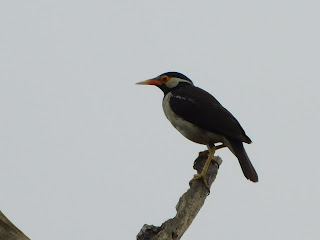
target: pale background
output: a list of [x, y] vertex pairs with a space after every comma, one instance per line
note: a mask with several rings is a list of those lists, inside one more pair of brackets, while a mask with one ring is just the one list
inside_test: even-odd
[[319, 133], [320, 113], [319, 80], [320, 50], [320, 5], [319, 1], [275, 0], [262, 1], [244, 0], [240, 1], [216, 0], [207, 1], [173, 0], [87, 1], [75, 0], [35, 1], [1, 0], [0, 9], [0, 210], [33, 240], [74, 239], [134, 239], [144, 223], [158, 225], [175, 214], [175, 206], [180, 196], [188, 187], [188, 183], [194, 173], [192, 166], [197, 154], [206, 147], [186, 140], [167, 121], [162, 111], [162, 92], [154, 87], [133, 85], [135, 83], [171, 70], [182, 72], [192, 79], [194, 83], [210, 92], [235, 115], [253, 141], [246, 149], [260, 177], [260, 182], [255, 184], [246, 180], [235, 157], [227, 149], [218, 152], [224, 161], [210, 195], [201, 211], [183, 238], [187, 240], [200, 239], [319, 239], [320, 189]]

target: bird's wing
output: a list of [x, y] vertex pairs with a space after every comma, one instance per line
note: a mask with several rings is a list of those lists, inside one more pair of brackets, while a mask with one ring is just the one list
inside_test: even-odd
[[250, 143], [251, 141], [249, 137], [245, 133], [239, 123], [233, 115], [227, 110], [211, 95], [207, 92], [197, 87], [193, 86], [188, 86], [171, 91], [170, 105], [174, 113], [181, 117], [187, 121], [192, 123], [198, 126], [203, 129], [208, 130], [215, 133], [220, 134], [226, 137], [234, 140], [238, 140], [242, 142]]

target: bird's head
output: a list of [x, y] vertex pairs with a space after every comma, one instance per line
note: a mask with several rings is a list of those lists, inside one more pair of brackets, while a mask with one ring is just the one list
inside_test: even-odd
[[160, 75], [154, 78], [148, 79], [148, 80], [136, 83], [136, 84], [145, 85], [154, 85], [160, 88], [165, 94], [173, 90], [182, 86], [191, 85], [193, 85], [193, 83], [189, 78], [182, 74], [177, 72], [168, 72]]

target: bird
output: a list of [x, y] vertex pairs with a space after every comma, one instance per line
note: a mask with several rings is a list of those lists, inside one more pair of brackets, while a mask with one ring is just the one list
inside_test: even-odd
[[[162, 105], [166, 117], [177, 130], [186, 138], [196, 143], [206, 145], [209, 152], [208, 157], [200, 174], [195, 174], [193, 178], [190, 182], [190, 187], [195, 180], [201, 179], [209, 191], [209, 186], [206, 180], [206, 175], [211, 162], [217, 149], [226, 147], [235, 155], [239, 162], [245, 177], [252, 182], [258, 182], [258, 175], [249, 158], [244, 148], [243, 143], [249, 144], [252, 142], [245, 132], [236, 118], [225, 108], [220, 104], [216, 98], [206, 91], [194, 85], [192, 81], [188, 77], [181, 73], [177, 72], [166, 72], [156, 77], [141, 82], [135, 83], [141, 85], [152, 85], [156, 86], [162, 90], [164, 94]], [[216, 144], [221, 143], [221, 145]]]

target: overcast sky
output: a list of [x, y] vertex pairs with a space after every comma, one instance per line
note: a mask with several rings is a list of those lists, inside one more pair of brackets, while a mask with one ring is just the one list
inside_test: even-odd
[[30, 1], [1, 0], [0, 8], [0, 210], [32, 240], [75, 239], [134, 239], [144, 223], [158, 225], [175, 215], [175, 206], [179, 198], [188, 188], [188, 182], [193, 176], [193, 161], [205, 147], [189, 141], [173, 128], [164, 116], [161, 103], [163, 94], [157, 87], [133, 85], [167, 71], [179, 71], [191, 78], [195, 84], [213, 94], [239, 121], [253, 142], [245, 147], [259, 175], [259, 184], [245, 180], [237, 160], [229, 151], [224, 149], [217, 152], [223, 161], [209, 197], [195, 220], [182, 239], [186, 240], [203, 239], [261, 239], [319, 239], [320, 194], [319, 189], [320, 178], [319, 143], [320, 125], [319, 68], [320, 60], [319, 1], [275, 0], [262, 1], [244, 0], [239, 1], [221, 0], [199, 1], [183, 0], [141, 1], [80, 0]]

